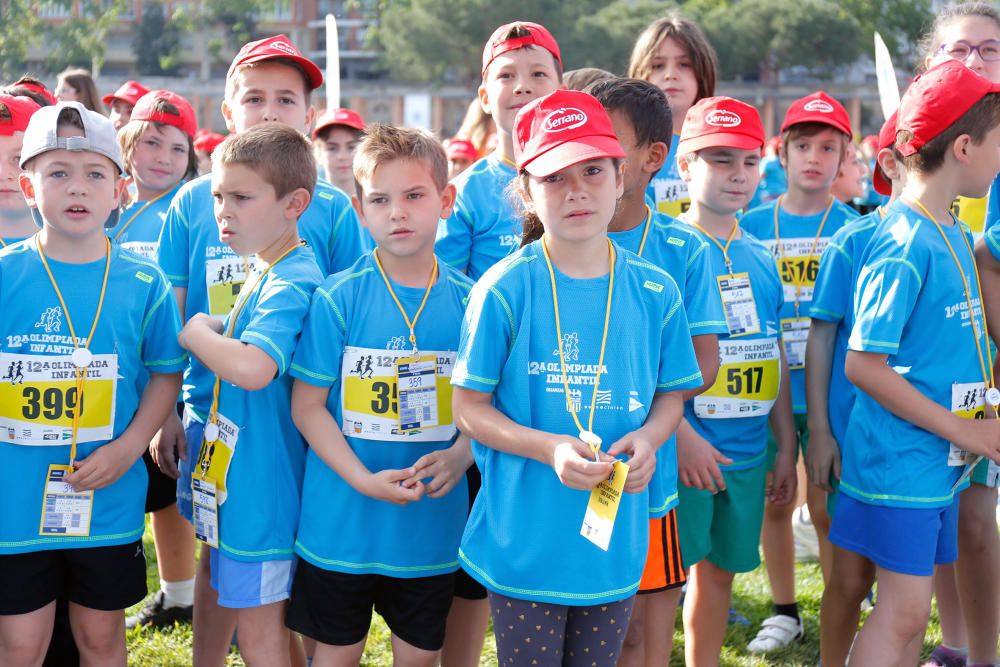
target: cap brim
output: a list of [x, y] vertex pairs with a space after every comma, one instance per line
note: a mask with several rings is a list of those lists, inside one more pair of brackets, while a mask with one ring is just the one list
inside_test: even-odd
[[529, 174], [539, 177], [547, 176], [578, 163], [599, 158], [622, 158], [626, 156], [617, 139], [613, 137], [603, 136], [589, 136], [586, 141], [572, 141], [560, 144], [546, 152], [536, 157], [528, 163], [522, 166]]
[[330, 121], [316, 126], [312, 133], [312, 138], [316, 139], [319, 133], [330, 127], [339, 126], [347, 127], [361, 132], [365, 132], [365, 127], [357, 125], [356, 123], [339, 121]]
[[811, 115], [805, 115], [799, 118], [795, 118], [792, 122], [785, 122], [780, 129], [783, 134], [790, 126], [811, 122], [824, 124], [849, 136], [852, 136], [852, 130], [850, 126], [846, 126], [841, 123], [832, 120], [830, 116], [825, 114], [815, 114]]
[[323, 74], [319, 67], [309, 59], [302, 56], [295, 56], [283, 53], [281, 54], [267, 54], [251, 57], [241, 62], [240, 65], [250, 64], [280, 59], [292, 61], [300, 65], [305, 72], [311, 86], [310, 91], [320, 88], [323, 84], [324, 80]]
[[877, 163], [873, 171], [872, 180], [874, 190], [879, 194], [885, 196], [891, 196], [891, 183], [886, 179], [882, 170]]
[[713, 133], [678, 141], [677, 154], [685, 154], [695, 152], [709, 148], [729, 148], [749, 150], [754, 148], [763, 150], [764, 144], [763, 139], [757, 139], [741, 133]]
[[110, 105], [115, 98], [115, 96], [113, 95], [107, 95], [102, 98], [103, 103], [106, 105]]

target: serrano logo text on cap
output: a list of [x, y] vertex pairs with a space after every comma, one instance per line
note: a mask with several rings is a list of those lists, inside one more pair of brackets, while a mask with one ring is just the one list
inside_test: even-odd
[[572, 107], [567, 108], [560, 108], [550, 113], [543, 121], [543, 130], [547, 132], [559, 132], [576, 128], [585, 124], [588, 119], [587, 115], [579, 109]]
[[825, 113], [832, 113], [834, 110], [833, 106], [824, 100], [816, 99], [806, 103], [802, 108], [807, 111]]
[[742, 122], [741, 117], [734, 112], [722, 109], [715, 109], [705, 116], [705, 123], [713, 126], [731, 128], [739, 126]]

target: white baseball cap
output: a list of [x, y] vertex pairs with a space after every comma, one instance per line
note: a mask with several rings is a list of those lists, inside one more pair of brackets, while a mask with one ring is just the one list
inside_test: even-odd
[[[93, 152], [109, 158], [116, 166], [121, 174], [125, 171], [121, 150], [115, 129], [111, 121], [99, 113], [89, 110], [80, 103], [74, 101], [41, 108], [33, 114], [25, 131], [19, 165], [23, 169], [28, 161], [46, 152], [60, 149]], [[59, 114], [65, 109], [73, 109], [78, 111], [84, 127], [84, 136], [59, 137], [57, 131]]]

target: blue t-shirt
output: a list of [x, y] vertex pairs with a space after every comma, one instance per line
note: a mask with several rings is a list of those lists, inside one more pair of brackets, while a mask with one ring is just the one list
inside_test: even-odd
[[[291, 418], [291, 377], [288, 373], [313, 292], [323, 279], [310, 248], [300, 247], [272, 267], [249, 296], [236, 321], [232, 337], [264, 351], [277, 364], [277, 377], [261, 390], [249, 391], [223, 380], [220, 384], [218, 412], [240, 429], [225, 479], [226, 498], [219, 508], [219, 550], [234, 560], [254, 562], [292, 558], [299, 510], [306, 446]], [[247, 279], [246, 288], [256, 283], [256, 271]]]
[[1000, 174], [998, 174], [990, 188], [987, 198], [987, 203], [986, 216], [984, 224], [984, 232], [989, 230], [995, 226], [1000, 220]]
[[677, 150], [680, 138], [680, 134], [673, 134], [671, 140], [667, 159], [658, 173], [651, 179], [646, 191], [647, 199], [652, 200], [658, 211], [674, 218], [678, 217], [690, 207], [690, 200], [687, 184], [681, 177], [677, 163]]
[[[414, 330], [421, 355], [431, 353], [437, 358], [437, 417], [427, 430], [406, 434], [398, 433], [399, 422], [396, 359], [413, 355], [406, 324], [384, 282], [371, 253], [359, 259], [352, 268], [328, 278], [315, 294], [291, 371], [295, 378], [330, 391], [326, 406], [343, 431], [350, 447], [370, 472], [405, 469], [427, 454], [450, 447], [457, 433], [451, 416], [451, 377], [460, 338], [461, 322], [472, 283], [465, 275], [443, 264]], [[310, 448], [307, 455], [296, 554], [320, 568], [354, 574], [376, 574], [406, 578], [430, 576], [457, 571], [459, 543], [468, 513], [468, 491], [464, 477], [444, 498], [428, 497], [402, 507], [364, 495], [347, 483]], [[425, 296], [425, 289], [391, 283], [407, 315], [413, 318]]]
[[119, 222], [115, 227], [106, 229], [106, 233], [112, 241], [133, 252], [153, 262], [157, 262], [159, 241], [171, 202], [183, 184], [179, 183], [168, 193], [153, 201], [134, 201], [120, 213]]
[[[648, 543], [648, 491], [622, 496], [609, 548], [606, 553], [579, 534], [591, 492], [571, 489], [561, 484], [551, 468], [537, 461], [498, 450], [473, 440], [473, 452], [484, 481], [468, 521], [459, 555], [463, 569], [489, 589], [523, 599], [573, 605], [588, 605], [627, 598], [637, 591]], [[559, 344], [564, 351], [570, 396], [586, 428], [607, 305], [608, 275], [591, 279], [571, 279], [554, 268], [560, 306], [562, 341], [557, 338], [553, 312], [553, 294], [541, 242], [536, 240], [493, 267], [473, 288], [452, 383], [470, 390], [491, 393], [497, 409], [518, 424], [550, 433], [576, 435], [579, 431], [570, 415], [560, 369]], [[697, 388], [702, 383], [679, 290], [667, 272], [627, 251], [617, 251], [610, 327], [592, 429], [603, 441], [604, 449], [644, 423], [655, 393]]]
[[831, 364], [831, 374], [828, 386], [828, 416], [830, 429], [839, 447], [843, 448], [849, 418], [855, 399], [855, 386], [847, 379], [844, 368], [849, 338], [854, 321], [854, 288], [864, 260], [864, 253], [883, 215], [882, 209], [877, 209], [871, 213], [847, 223], [834, 235], [822, 255], [809, 314], [811, 318], [837, 324], [836, 335]]
[[[728, 251], [733, 273], [726, 266], [724, 252], [701, 231], [691, 226], [691, 232], [710, 244], [709, 253], [712, 271], [708, 279], [715, 290], [711, 298], [721, 307], [724, 287], [718, 281], [747, 274], [752, 292], [756, 325], [746, 327], [748, 332], [731, 335], [727, 324], [725, 335], [719, 335], [720, 367], [718, 377], [712, 387], [685, 403], [685, 417], [695, 431], [723, 454], [734, 461], [731, 465], [721, 467], [728, 470], [745, 470], [761, 464], [766, 454], [768, 418], [780, 388], [781, 375], [779, 314], [783, 304], [783, 290], [773, 256], [764, 244], [745, 231], [731, 242]], [[725, 246], [727, 238], [717, 239]]]
[[[211, 189], [211, 175], [206, 175], [184, 185], [173, 199], [160, 240], [158, 261], [174, 287], [187, 289], [184, 317], [185, 322], [196, 313], [207, 313], [221, 320], [230, 312], [250, 267], [248, 261], [235, 255], [219, 238]], [[309, 245], [323, 277], [349, 267], [365, 251], [357, 217], [345, 194], [327, 183], [319, 181], [309, 206], [298, 221], [299, 234]], [[213, 375], [194, 357], [184, 375], [183, 400], [195, 418], [204, 422], [210, 405]]]
[[[888, 365], [929, 399], [950, 410], [963, 405], [969, 396], [982, 398], [982, 372], [972, 334], [965, 291], [953, 258], [934, 223], [899, 201], [891, 205], [869, 244], [855, 291], [855, 318], [848, 349], [888, 355]], [[945, 507], [953, 502], [953, 488], [964, 467], [948, 465], [949, 442], [897, 417], [865, 393], [858, 390], [848, 426], [843, 457], [841, 491], [864, 503], [897, 507]], [[960, 223], [943, 228], [970, 287], [976, 325], [983, 331], [982, 311], [976, 290], [974, 261], [962, 237], [969, 232]], [[988, 343], [984, 335], [980, 337], [980, 348], [988, 355]]]
[[782, 335], [791, 378], [793, 413], [806, 414], [805, 375], [805, 351], [809, 320], [809, 309], [821, 255], [832, 236], [848, 221], [857, 217], [857, 211], [838, 201], [834, 201], [818, 238], [817, 234], [827, 209], [814, 215], [804, 216], [793, 215], [779, 208], [778, 229], [782, 247], [778, 249], [774, 218], [775, 208], [780, 206], [780, 199], [746, 213], [740, 220], [741, 227], [759, 240], [765, 243], [777, 261], [784, 288], [784, 305], [782, 309]]
[[[117, 482], [94, 492], [89, 537], [40, 536], [41, 510], [48, 466], [69, 464], [73, 404], [75, 400], [75, 372], [69, 357], [74, 349], [68, 321], [38, 253], [34, 236], [0, 251], [0, 373], [0, 433], [0, 508], [0, 554], [125, 544], [139, 539], [143, 532], [147, 472], [138, 457]], [[94, 355], [84, 390], [84, 406], [78, 438], [77, 460], [85, 459], [100, 447], [121, 436], [133, 419], [150, 373], [178, 373], [186, 366], [186, 355], [177, 342], [180, 324], [172, 290], [157, 265], [113, 245], [106, 291], [99, 321], [88, 348]], [[69, 264], [46, 258], [71, 316], [78, 342], [87, 337], [97, 312], [106, 259], [83, 264]]]
[[522, 221], [512, 204], [507, 190], [517, 175], [514, 167], [501, 159], [494, 153], [477, 161], [454, 180], [457, 196], [451, 217], [440, 221], [434, 250], [441, 260], [476, 280], [497, 262], [519, 247], [522, 233]]
[[[712, 288], [711, 262], [707, 250], [708, 244], [685, 225], [663, 213], [648, 211], [646, 222], [628, 231], [609, 232], [609, 237], [618, 245], [637, 254], [669, 273], [681, 291], [691, 336], [720, 334], [728, 332], [721, 306]], [[677, 505], [677, 483], [676, 439], [674, 434], [657, 452], [657, 469], [650, 486], [651, 517], [658, 518]]]

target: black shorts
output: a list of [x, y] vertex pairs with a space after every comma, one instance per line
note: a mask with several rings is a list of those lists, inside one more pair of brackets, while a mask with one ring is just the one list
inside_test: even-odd
[[148, 449], [141, 455], [148, 474], [148, 482], [144, 512], [149, 513], [160, 511], [176, 503], [176, 497], [177, 481], [163, 473], [153, 461]]
[[[487, 598], [487, 591], [485, 587], [466, 573], [462, 568], [455, 573], [455, 584], [454, 597], [470, 600], [483, 600]], [[473, 465], [466, 472], [470, 512], [481, 487], [481, 474], [477, 466]]]
[[439, 651], [443, 644], [447, 617], [453, 595], [453, 574], [416, 578], [398, 578], [369, 574], [348, 574], [324, 570], [300, 559], [294, 577], [290, 601], [286, 615], [286, 625], [293, 630], [322, 643], [337, 646], [349, 646], [364, 640], [370, 628], [373, 607], [383, 618], [394, 635], [417, 648], [430, 651]]
[[105, 611], [122, 610], [142, 600], [147, 595], [146, 578], [146, 562], [141, 539], [128, 544], [102, 547], [50, 550], [0, 556], [0, 615], [17, 615], [39, 610], [60, 597], [84, 607]]

